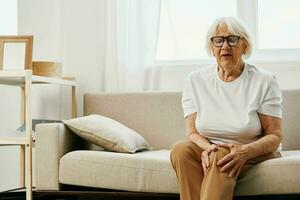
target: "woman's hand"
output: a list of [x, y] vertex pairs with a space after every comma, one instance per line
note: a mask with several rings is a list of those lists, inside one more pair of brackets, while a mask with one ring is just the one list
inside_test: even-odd
[[223, 172], [228, 171], [229, 178], [230, 177], [234, 177], [236, 180], [242, 168], [248, 159], [248, 151], [246, 147], [247, 146], [242, 145], [228, 144], [219, 144], [218, 146], [226, 148], [230, 150], [230, 153], [228, 154], [218, 161], [217, 166], [219, 166], [221, 171]]
[[210, 148], [208, 148], [204, 151], [202, 152], [201, 156], [202, 166], [204, 173], [205, 176], [210, 165], [210, 163], [209, 156], [212, 151], [217, 151], [218, 147], [216, 144], [213, 144], [208, 147]]

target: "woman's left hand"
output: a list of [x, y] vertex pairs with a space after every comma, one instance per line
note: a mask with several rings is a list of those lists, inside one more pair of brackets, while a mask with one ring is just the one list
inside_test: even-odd
[[221, 171], [223, 172], [228, 171], [229, 177], [234, 177], [236, 180], [242, 168], [248, 159], [248, 153], [247, 149], [244, 145], [228, 144], [220, 144], [217, 146], [226, 148], [230, 150], [230, 153], [228, 154], [218, 161], [217, 166], [219, 166]]

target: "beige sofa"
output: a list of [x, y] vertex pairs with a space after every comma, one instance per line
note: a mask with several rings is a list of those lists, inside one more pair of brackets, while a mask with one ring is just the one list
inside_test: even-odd
[[[141, 134], [150, 144], [154, 150], [131, 154], [107, 152], [86, 142], [71, 132], [62, 124], [58, 123], [38, 125], [36, 131], [36, 190], [60, 190], [61, 184], [113, 189], [131, 191], [163, 193], [179, 193], [175, 174], [172, 168], [169, 157], [170, 149], [175, 142], [185, 139], [185, 127], [181, 105], [181, 92], [146, 92], [141, 93], [88, 94], [84, 95], [84, 115], [95, 114], [100, 114], [117, 120]], [[235, 191], [235, 196], [270, 194], [300, 194], [300, 90], [283, 91], [284, 102], [283, 125], [283, 132], [284, 136], [282, 158], [265, 161], [246, 172], [238, 182]]]

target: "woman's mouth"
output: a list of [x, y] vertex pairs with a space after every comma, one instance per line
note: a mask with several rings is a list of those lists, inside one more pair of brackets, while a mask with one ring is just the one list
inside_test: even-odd
[[230, 54], [222, 54], [221, 57], [229, 57], [233, 55]]

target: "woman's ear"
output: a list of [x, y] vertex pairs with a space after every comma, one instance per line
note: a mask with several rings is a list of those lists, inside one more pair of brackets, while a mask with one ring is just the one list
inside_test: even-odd
[[243, 45], [243, 50], [242, 50], [244, 55], [247, 53], [248, 49], [249, 46], [247, 42], [244, 42]]
[[243, 54], [245, 55], [246, 54], [248, 50], [248, 46], [245, 48], [244, 49]]

